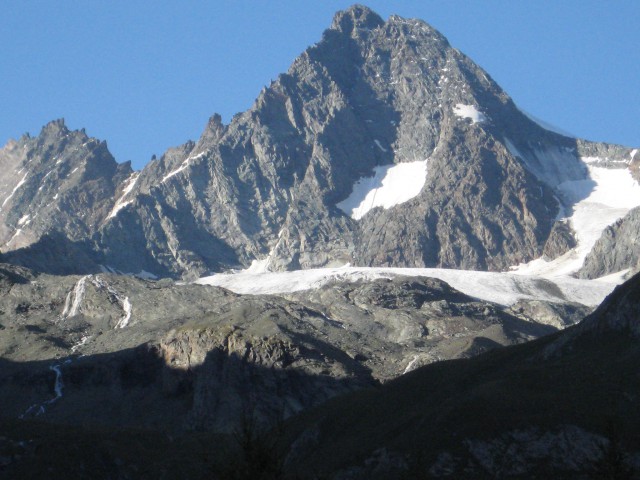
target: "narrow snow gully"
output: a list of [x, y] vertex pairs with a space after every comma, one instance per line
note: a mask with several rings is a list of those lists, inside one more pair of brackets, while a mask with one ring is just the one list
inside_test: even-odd
[[86, 286], [86, 280], [91, 277], [91, 275], [87, 275], [80, 278], [76, 284], [73, 290], [69, 292], [66, 298], [63, 311], [61, 315], [61, 319], [65, 319], [77, 315], [80, 311], [81, 304], [84, 297]]
[[124, 311], [124, 315], [118, 322], [115, 327], [115, 329], [120, 329], [126, 327], [129, 323], [131, 317], [132, 311], [132, 306], [130, 302], [128, 297], [124, 297], [124, 299], [118, 298], [118, 300], [122, 302], [122, 306]]
[[123, 310], [124, 315], [119, 319], [114, 328], [115, 329], [120, 329], [126, 327], [130, 321], [132, 313], [132, 305], [128, 297], [122, 295], [118, 292], [98, 275], [96, 275], [92, 280], [92, 284], [99, 290], [105, 290], [113, 297], [114, 297]]
[[63, 395], [64, 382], [63, 381], [62, 367], [71, 363], [71, 359], [64, 360], [64, 362], [50, 366], [48, 369], [56, 373], [54, 387], [55, 396], [52, 398], [42, 403], [30, 406], [24, 413], [19, 416], [20, 420], [26, 417], [35, 417], [44, 414], [49, 406], [57, 402]]
[[70, 352], [74, 355], [78, 350], [79, 349], [86, 345], [88, 342], [92, 337], [91, 335], [83, 335], [79, 341], [72, 346], [71, 345]]

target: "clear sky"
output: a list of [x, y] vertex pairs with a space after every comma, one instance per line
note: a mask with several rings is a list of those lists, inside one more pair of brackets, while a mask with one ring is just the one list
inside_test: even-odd
[[[306, 47], [318, 41], [336, 11], [347, 7], [354, 2], [338, 0], [183, 0], [179, 1], [95, 0], [3, 0], [0, 21], [0, 145], [27, 132], [37, 135], [44, 123], [63, 116], [70, 129], [86, 128], [88, 134], [107, 142], [117, 161], [132, 160], [135, 168], [141, 168], [153, 154], [160, 155], [168, 148], [199, 137], [209, 117], [218, 111], [227, 123], [233, 114], [248, 109], [262, 88], [284, 71]], [[452, 44], [479, 64], [507, 91], [521, 108], [539, 118], [583, 138], [640, 147], [640, 0], [561, 0], [485, 0], [371, 0], [365, 3], [386, 19], [391, 13], [422, 19], [442, 32]]]

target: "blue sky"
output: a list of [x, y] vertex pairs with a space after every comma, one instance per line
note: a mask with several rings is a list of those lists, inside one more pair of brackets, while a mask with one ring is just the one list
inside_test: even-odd
[[[106, 141], [118, 161], [132, 160], [135, 168], [141, 168], [153, 154], [160, 155], [168, 148], [199, 137], [209, 117], [217, 111], [226, 123], [233, 114], [248, 109], [262, 88], [287, 69], [297, 55], [321, 38], [322, 31], [330, 25], [334, 12], [347, 7], [354, 2], [335, 0], [310, 1], [296, 0], [126, 1], [4, 0], [0, 28], [0, 145], [27, 132], [35, 136], [46, 122], [63, 116], [71, 129], [86, 128], [88, 134]], [[522, 109], [547, 122], [583, 138], [640, 147], [640, 1], [562, 0], [556, 1], [373, 0], [365, 3], [386, 19], [391, 13], [422, 19], [442, 32], [453, 46], [465, 53], [491, 74]]]

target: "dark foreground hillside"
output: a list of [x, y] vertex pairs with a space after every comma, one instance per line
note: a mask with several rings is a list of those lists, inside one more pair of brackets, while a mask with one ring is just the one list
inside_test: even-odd
[[230, 435], [192, 432], [174, 435], [145, 430], [74, 427], [7, 419], [0, 423], [0, 474], [8, 478], [442, 478], [638, 478], [640, 463], [640, 372], [640, 276], [636, 276], [615, 290], [599, 309], [577, 326], [528, 343], [495, 350], [474, 358], [447, 361], [427, 365], [386, 384], [335, 398], [266, 432], [253, 424], [250, 417]]
[[410, 478], [637, 478], [640, 472], [640, 313], [640, 276], [636, 276], [613, 292], [599, 309], [577, 326], [527, 344], [496, 350], [472, 359], [448, 361], [426, 366], [378, 388], [335, 399], [311, 413], [300, 416], [289, 424], [285, 443], [289, 449], [289, 468], [296, 472], [314, 472], [334, 478], [393, 478], [405, 474]]

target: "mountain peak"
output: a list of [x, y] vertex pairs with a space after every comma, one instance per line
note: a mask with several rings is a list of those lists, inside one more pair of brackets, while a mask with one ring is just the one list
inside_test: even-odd
[[365, 28], [372, 29], [384, 24], [383, 19], [377, 14], [367, 7], [359, 4], [355, 4], [345, 10], [340, 11], [335, 14], [332, 24], [330, 28], [336, 30], [343, 32], [351, 32], [357, 28]]
[[66, 126], [64, 118], [53, 120], [46, 124], [42, 129], [42, 134], [68, 133], [69, 130]]

